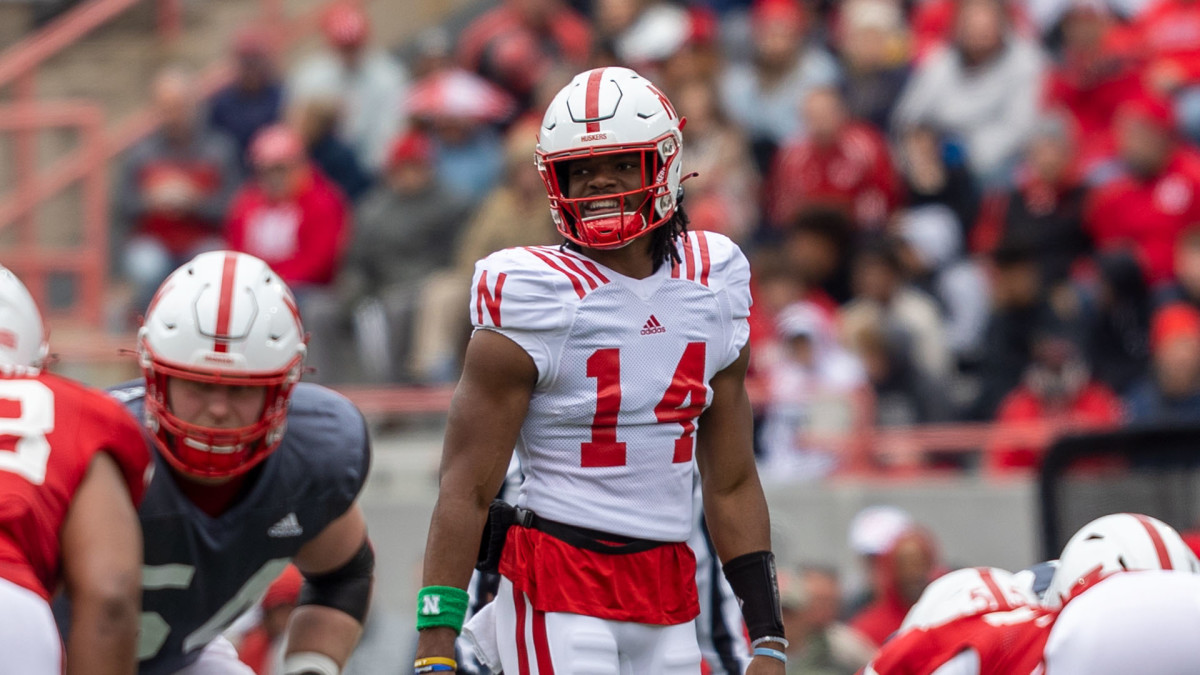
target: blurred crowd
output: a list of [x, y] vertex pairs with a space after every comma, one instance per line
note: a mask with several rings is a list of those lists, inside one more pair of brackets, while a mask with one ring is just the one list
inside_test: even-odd
[[[264, 258], [295, 290], [311, 339], [313, 377], [324, 382], [431, 384], [453, 382], [470, 328], [466, 311], [472, 263], [501, 247], [559, 243], [532, 157], [541, 111], [574, 73], [590, 67], [626, 64], [654, 81], [685, 117], [686, 209], [693, 229], [721, 231], [741, 244], [754, 268], [753, 363], [761, 457], [773, 477], [818, 478], [839, 469], [853, 429], [958, 421], [1044, 422], [1068, 428], [1200, 420], [1200, 49], [1200, 0], [499, 0], [458, 29], [430, 27], [402, 51], [374, 42], [369, 18], [354, 5], [334, 5], [322, 17], [323, 48], [283, 64], [268, 32], [249, 28], [231, 44], [236, 80], [208, 101], [197, 100], [190, 73], [169, 67], [154, 80], [152, 95], [164, 125], [126, 156], [116, 199], [124, 235], [120, 266], [135, 292], [130, 319], [141, 313], [167, 272], [200, 250], [226, 245]], [[1035, 468], [1043, 448], [998, 440], [981, 461], [997, 473]]]

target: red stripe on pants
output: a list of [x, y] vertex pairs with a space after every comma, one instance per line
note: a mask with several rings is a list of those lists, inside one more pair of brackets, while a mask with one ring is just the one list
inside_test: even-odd
[[526, 615], [525, 596], [514, 587], [513, 592], [514, 604], [516, 612], [516, 642], [518, 661], [518, 667], [519, 675], [530, 675], [529, 661], [528, 657], [525, 634], [525, 619]]
[[534, 610], [533, 615], [533, 638], [539, 675], [554, 675], [554, 670], [548, 640], [545, 619], [545, 612]]

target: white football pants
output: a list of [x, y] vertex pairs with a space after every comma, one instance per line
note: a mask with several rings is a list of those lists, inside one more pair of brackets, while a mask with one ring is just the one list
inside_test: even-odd
[[63, 646], [49, 604], [37, 594], [4, 579], [0, 579], [0, 654], [2, 658], [0, 673], [9, 673], [25, 675], [62, 675]]
[[508, 579], [502, 577], [495, 605], [495, 626], [500, 659], [505, 675], [698, 675], [702, 658], [697, 642], [694, 621], [671, 626], [660, 626], [607, 620], [575, 614], [535, 612], [525, 594], [516, 592]]

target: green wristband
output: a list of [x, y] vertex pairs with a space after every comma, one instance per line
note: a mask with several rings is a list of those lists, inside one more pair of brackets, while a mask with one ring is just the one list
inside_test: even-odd
[[437, 627], [450, 627], [460, 634], [464, 623], [468, 602], [468, 593], [461, 588], [444, 586], [426, 586], [419, 591], [417, 599], [417, 631]]

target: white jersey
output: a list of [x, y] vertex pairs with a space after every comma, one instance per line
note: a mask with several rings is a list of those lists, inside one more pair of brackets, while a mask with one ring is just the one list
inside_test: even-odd
[[552, 246], [515, 248], [497, 252], [476, 264], [470, 316], [477, 329], [495, 330], [513, 340], [532, 356], [539, 378], [516, 447], [526, 475], [516, 503], [549, 519], [621, 535], [670, 542], [687, 541], [693, 526], [692, 477], [697, 419], [711, 401], [710, 378], [734, 362], [749, 336], [749, 265], [737, 245], [723, 235], [695, 231], [678, 243], [682, 265], [662, 265], [654, 275], [640, 280], [625, 277], [577, 253]]
[[1118, 573], [1083, 592], [1065, 605], [1050, 634], [1044, 653], [1044, 675], [1125, 675], [1131, 673], [1152, 673], [1156, 675], [1194, 675], [1200, 672], [1200, 647], [1196, 644], [1200, 631], [1200, 577], [1185, 572], [1152, 570]]

